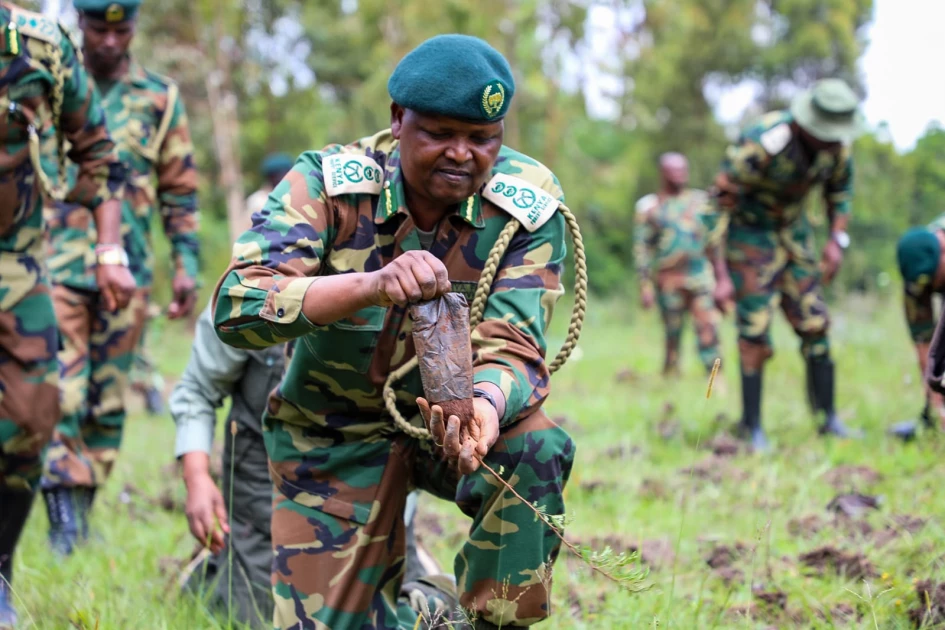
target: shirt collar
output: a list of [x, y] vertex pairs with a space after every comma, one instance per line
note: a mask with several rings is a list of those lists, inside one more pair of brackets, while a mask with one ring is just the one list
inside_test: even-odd
[[[409, 216], [409, 211], [406, 205], [403, 176], [400, 166], [399, 147], [395, 147], [389, 155], [384, 168], [384, 179], [375, 216], [375, 224], [383, 224], [399, 214]], [[482, 213], [481, 193], [476, 193], [460, 204], [454, 214], [460, 217], [466, 222], [476, 228], [481, 230], [485, 225]]]

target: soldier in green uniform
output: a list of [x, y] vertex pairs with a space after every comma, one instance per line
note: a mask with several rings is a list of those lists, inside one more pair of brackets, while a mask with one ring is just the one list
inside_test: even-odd
[[78, 167], [66, 200], [86, 207], [96, 223], [97, 258], [90, 269], [101, 289], [104, 308], [110, 311], [126, 307], [134, 291], [134, 279], [125, 268], [115, 264], [114, 254], [120, 250], [120, 205], [118, 201], [125, 175], [108, 132], [100, 102], [65, 30], [53, 21], [6, 2], [0, 6], [0, 112], [0, 172], [3, 176], [0, 185], [0, 629], [12, 628], [16, 622], [11, 595], [14, 550], [27, 519], [41, 475], [43, 454], [59, 416], [58, 372], [55, 358], [59, 340], [45, 262], [42, 188], [48, 195], [59, 192], [44, 172], [40, 147], [53, 142], [62, 151], [64, 138], [70, 141], [69, 157]]
[[665, 348], [664, 375], [678, 373], [679, 348], [684, 316], [688, 311], [694, 319], [699, 356], [707, 371], [711, 371], [715, 360], [720, 356], [717, 330], [719, 313], [714, 302], [715, 277], [713, 265], [706, 254], [708, 226], [705, 215], [707, 197], [704, 191], [688, 188], [688, 161], [680, 153], [666, 153], [659, 160], [661, 184], [659, 192], [642, 197], [636, 204], [634, 239], [634, 252], [640, 287], [642, 305], [647, 310], [658, 302], [665, 329]]
[[[716, 182], [716, 208], [725, 213], [717, 234], [725, 234], [724, 247], [736, 297], [741, 367], [743, 413], [739, 431], [759, 450], [767, 448], [767, 441], [761, 426], [761, 402], [763, 365], [773, 354], [769, 330], [775, 308], [779, 304], [798, 336], [807, 371], [807, 393], [814, 413], [822, 413], [821, 435], [854, 436], [837, 417], [834, 405], [835, 373], [828, 340], [829, 317], [820, 282], [829, 282], [839, 267], [849, 240], [846, 230], [851, 204], [853, 169], [850, 144], [862, 126], [858, 99], [849, 86], [839, 79], [825, 79], [798, 95], [788, 110], [769, 113], [743, 131], [737, 143], [729, 148]], [[819, 264], [814, 249], [814, 235], [802, 204], [810, 189], [821, 185], [831, 230]], [[733, 287], [726, 279], [722, 293], [731, 293]]]
[[[123, 201], [122, 236], [123, 250], [116, 251], [135, 277], [138, 289], [130, 306], [113, 313], [103, 308], [99, 288], [89, 269], [95, 255], [95, 235], [86, 209], [74, 204], [57, 204], [50, 219], [50, 272], [53, 282], [53, 299], [65, 346], [59, 355], [63, 407], [62, 417], [48, 455], [42, 483], [50, 524], [50, 544], [65, 555], [87, 534], [87, 517], [96, 491], [106, 480], [116, 460], [122, 437], [129, 371], [147, 313], [153, 266], [150, 228], [153, 214], [158, 211], [171, 244], [174, 265], [173, 300], [166, 312], [171, 319], [187, 316], [194, 305], [198, 254], [197, 238], [196, 173], [186, 113], [175, 83], [144, 68], [127, 53], [135, 32], [139, 0], [75, 0], [83, 42], [84, 60], [103, 105], [110, 130], [128, 175]], [[70, 170], [70, 182], [79, 171], [74, 165]]]
[[[415, 487], [456, 503], [473, 523], [454, 565], [459, 601], [469, 621], [457, 621], [455, 628], [527, 626], [549, 618], [551, 569], [560, 547], [558, 538], [535, 514], [480, 467], [480, 458], [550, 514], [564, 514], [562, 493], [574, 460], [575, 444], [540, 408], [549, 394], [549, 366], [545, 363], [546, 333], [554, 306], [562, 294], [561, 277], [566, 251], [563, 193], [555, 176], [540, 163], [503, 145], [504, 121], [516, 87], [507, 61], [484, 41], [463, 35], [444, 35], [428, 40], [401, 60], [389, 81], [391, 128], [349, 144], [303, 153], [234, 248], [234, 259], [215, 291], [216, 332], [229, 345], [253, 350], [297, 338], [284, 378], [271, 397], [263, 425], [274, 488], [272, 529], [275, 628], [385, 629], [427, 627], [413, 608], [397, 603], [404, 567], [404, 506], [408, 492]], [[443, 418], [440, 408], [427, 406], [417, 369], [393, 385], [400, 413], [418, 427], [428, 420], [434, 442], [420, 441], [399, 432], [386, 411], [381, 389], [389, 375], [416, 355], [406, 305], [456, 291], [471, 298], [497, 236], [513, 216], [522, 222], [499, 263], [482, 321], [472, 332], [475, 395], [473, 418]]]
[[[910, 335], [915, 345], [922, 377], [930, 373], [930, 353], [935, 325], [933, 295], [945, 295], [945, 214], [926, 225], [910, 229], [900, 239], [897, 245], [897, 264], [903, 280], [905, 316]], [[926, 383], [925, 388], [925, 403], [920, 418], [925, 428], [934, 429], [945, 423], [945, 403], [941, 394]], [[918, 427], [913, 421], [896, 424], [891, 430], [892, 434], [907, 440], [914, 438]]]

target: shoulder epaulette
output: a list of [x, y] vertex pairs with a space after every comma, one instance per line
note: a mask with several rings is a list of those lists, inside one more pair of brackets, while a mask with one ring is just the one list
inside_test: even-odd
[[16, 25], [17, 30], [25, 36], [51, 43], [58, 46], [61, 42], [63, 35], [64, 27], [60, 24], [41, 14], [28, 11], [14, 5], [11, 9], [11, 22]]
[[559, 207], [559, 200], [541, 188], [523, 179], [498, 172], [486, 185], [483, 191], [482, 196], [518, 220], [529, 232], [533, 232], [539, 228], [553, 216]]
[[762, 133], [759, 138], [759, 142], [766, 152], [771, 156], [777, 156], [790, 143], [792, 136], [791, 128], [788, 123], [782, 122], [767, 130]]
[[324, 157], [323, 162], [323, 174], [327, 195], [331, 197], [345, 194], [360, 193], [379, 195], [382, 189], [383, 171], [376, 161], [366, 155], [360, 154], [337, 153]]

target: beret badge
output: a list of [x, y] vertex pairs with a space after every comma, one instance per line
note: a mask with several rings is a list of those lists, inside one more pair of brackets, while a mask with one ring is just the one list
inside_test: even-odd
[[505, 87], [498, 81], [491, 81], [483, 90], [481, 101], [481, 105], [483, 112], [489, 120], [493, 119], [501, 113], [505, 104]]

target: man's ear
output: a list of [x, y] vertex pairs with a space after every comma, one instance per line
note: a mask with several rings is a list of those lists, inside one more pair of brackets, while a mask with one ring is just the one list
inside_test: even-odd
[[391, 131], [394, 138], [399, 140], [400, 138], [405, 110], [403, 107], [392, 101], [390, 108], [391, 112]]

